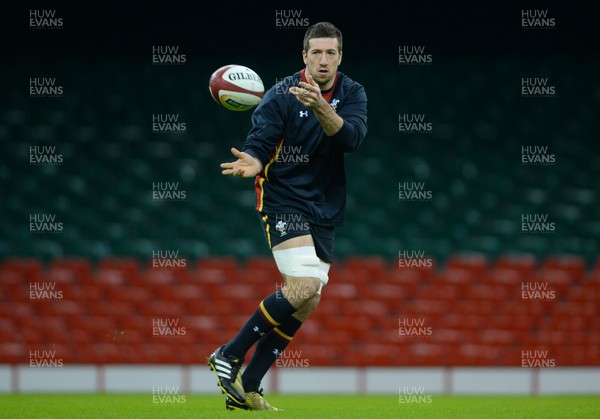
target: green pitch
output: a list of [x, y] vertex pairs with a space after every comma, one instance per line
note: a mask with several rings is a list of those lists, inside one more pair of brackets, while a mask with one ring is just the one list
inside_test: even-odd
[[390, 395], [367, 396], [351, 395], [265, 395], [272, 405], [286, 409], [286, 412], [229, 412], [224, 409], [224, 397], [219, 395], [188, 394], [160, 402], [147, 394], [23, 394], [19, 395], [0, 395], [0, 417], [9, 419], [18, 418], [78, 418], [125, 418], [129, 419], [142, 418], [221, 418], [244, 417], [260, 418], [264, 417], [301, 418], [374, 418], [378, 419], [391, 418], [556, 418], [600, 418], [600, 396], [547, 396], [531, 397], [509, 396], [449, 396], [435, 395], [401, 404], [398, 396]]

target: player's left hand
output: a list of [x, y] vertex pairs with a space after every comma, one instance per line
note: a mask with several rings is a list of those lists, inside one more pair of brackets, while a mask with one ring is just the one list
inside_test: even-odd
[[326, 102], [321, 93], [320, 88], [310, 73], [305, 73], [307, 82], [300, 81], [299, 86], [293, 86], [288, 89], [297, 99], [301, 103], [307, 108], [312, 110]]

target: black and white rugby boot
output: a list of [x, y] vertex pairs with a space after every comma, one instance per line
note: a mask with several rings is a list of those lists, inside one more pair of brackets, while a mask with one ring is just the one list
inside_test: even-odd
[[218, 380], [218, 386], [221, 388], [222, 392], [235, 401], [242, 405], [246, 404], [246, 395], [243, 387], [240, 368], [241, 369], [244, 359], [236, 358], [232, 356], [225, 356], [222, 351], [225, 345], [223, 345], [216, 350], [207, 358], [207, 362], [212, 371], [216, 373]]

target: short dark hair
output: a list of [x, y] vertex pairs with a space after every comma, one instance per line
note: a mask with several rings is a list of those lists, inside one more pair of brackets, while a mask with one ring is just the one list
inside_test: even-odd
[[309, 40], [313, 38], [338, 38], [338, 48], [341, 53], [342, 49], [342, 34], [340, 30], [330, 22], [318, 22], [309, 27], [306, 32], [304, 37], [303, 46], [304, 50], [308, 53], [309, 45]]

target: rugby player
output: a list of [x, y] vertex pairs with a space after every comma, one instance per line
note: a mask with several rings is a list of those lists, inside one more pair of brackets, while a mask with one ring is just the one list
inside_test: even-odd
[[[242, 151], [231, 148], [235, 161], [220, 164], [223, 174], [255, 179], [256, 208], [276, 264], [286, 284], [260, 301], [256, 310], [235, 336], [209, 356], [207, 362], [218, 378], [218, 384], [226, 396], [226, 408], [230, 410], [278, 410], [265, 400], [260, 384], [263, 377], [319, 303], [323, 287], [328, 281], [328, 274], [333, 258], [335, 229], [343, 224], [346, 199], [345, 154], [355, 151], [364, 140], [367, 132], [367, 97], [363, 87], [338, 70], [342, 60], [342, 32], [330, 22], [319, 22], [309, 27], [305, 33], [302, 54], [305, 67], [300, 71], [284, 79], [268, 90], [252, 115], [252, 125]], [[246, 353], [256, 343], [257, 347], [242, 375], [241, 370]]]

